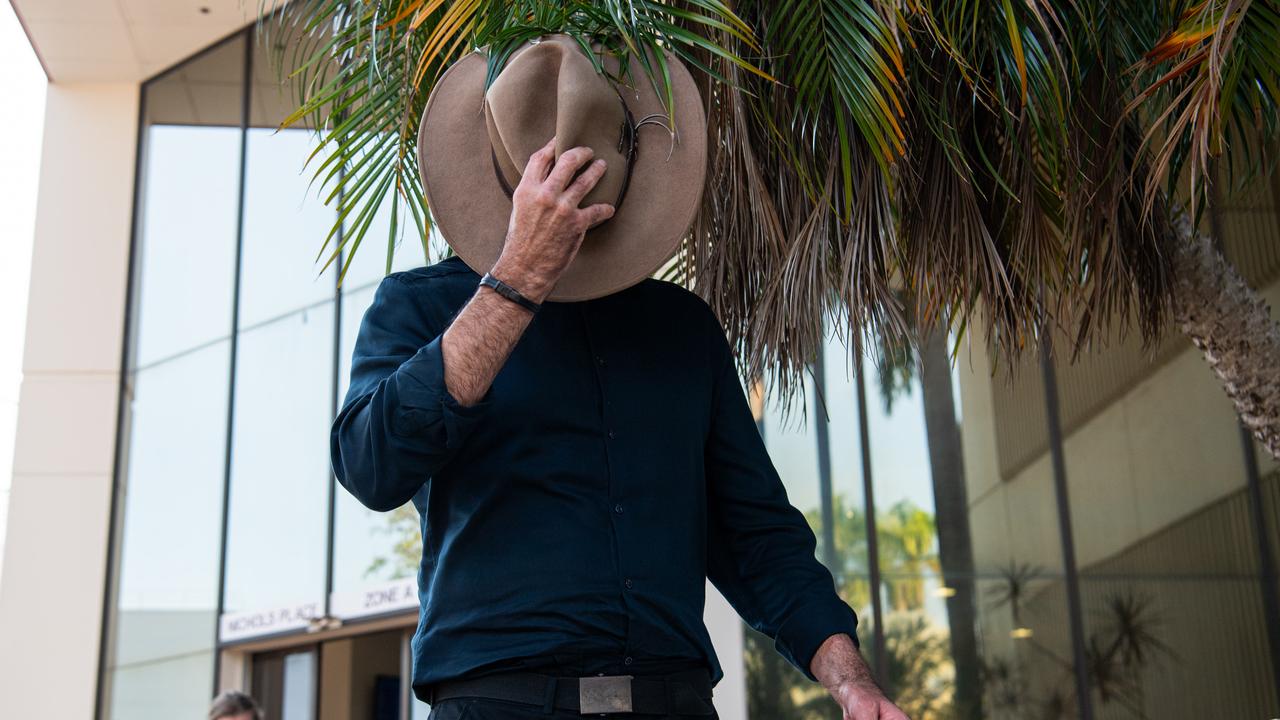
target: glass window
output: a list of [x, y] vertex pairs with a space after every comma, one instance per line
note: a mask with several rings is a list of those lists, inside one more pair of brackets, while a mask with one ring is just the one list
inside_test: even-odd
[[[785, 407], [776, 394], [771, 394], [764, 404], [760, 426], [770, 458], [783, 482], [790, 503], [805, 514], [818, 539], [817, 554], [823, 556], [819, 465], [814, 427], [820, 406], [812, 377], [806, 376], [800, 398], [795, 399], [790, 407]], [[821, 686], [812, 683], [776, 652], [773, 640], [743, 623], [743, 645], [748, 711], [751, 718], [800, 717], [800, 707], [812, 702], [823, 703]]]
[[[371, 303], [377, 286], [386, 274], [387, 229], [391, 216], [390, 206], [393, 196], [388, 195], [387, 199], [375, 214], [366, 236], [357, 247], [342, 283], [342, 333], [340, 344], [338, 399], [340, 403], [345, 395], [349, 380], [351, 357], [363, 314]], [[396, 272], [417, 268], [426, 264], [421, 243], [417, 239], [416, 230], [411, 221], [406, 220], [403, 205], [397, 215], [402, 234], [396, 244], [391, 271]], [[448, 247], [437, 232], [430, 236], [431, 261], [443, 258]]]
[[[826, 413], [831, 479], [831, 513], [833, 520], [832, 536], [835, 548], [835, 562], [832, 571], [842, 598], [859, 614], [859, 637], [865, 646], [873, 628], [866, 528], [866, 507], [863, 488], [862, 450], [855, 378], [855, 367], [851, 353], [837, 337], [831, 335], [825, 341], [821, 376], [823, 404], [819, 407]], [[822, 523], [811, 521], [821, 540], [824, 536]]]
[[[334, 612], [359, 611], [373, 613], [385, 611], [388, 607], [366, 608], [358, 600], [366, 589], [414, 577], [422, 554], [418, 514], [411, 502], [388, 513], [372, 512], [339, 486], [336, 490], [333, 571]], [[391, 215], [384, 205], [372, 222], [370, 233], [358, 249], [343, 284], [341, 337], [339, 365], [339, 403], [346, 394], [354, 345], [364, 315], [385, 272], [386, 237], [384, 231]], [[394, 255], [392, 272], [423, 266], [423, 251], [411, 223], [405, 223], [405, 235]], [[402, 609], [412, 603], [416, 608], [416, 597], [408, 597], [406, 585], [389, 609]], [[443, 255], [444, 242], [437, 233], [431, 236], [432, 257], [438, 259]]]
[[[154, 124], [147, 129], [144, 175], [146, 190], [142, 208], [139, 246], [140, 284], [147, 296], [138, 306], [136, 365], [143, 367], [230, 335], [239, 176], [239, 156], [242, 134], [238, 127], [167, 124]], [[244, 56], [238, 41], [216, 52], [211, 58], [225, 64]], [[184, 77], [181, 71], [161, 84], [177, 84]]]
[[335, 219], [334, 209], [324, 206], [317, 187], [308, 188], [311, 170], [303, 170], [303, 164], [317, 142], [309, 129], [250, 128], [248, 135], [244, 236], [241, 285], [241, 328], [248, 328], [303, 307], [331, 299], [335, 292], [336, 264], [319, 273], [324, 261], [315, 262], [321, 246]]
[[[361, 588], [403, 578], [413, 577], [420, 559], [421, 545], [417, 514], [411, 502], [389, 513], [374, 512], [364, 507], [341, 486], [336, 488], [334, 566], [334, 594], [358, 594]], [[352, 351], [364, 311], [372, 301], [376, 283], [343, 294], [343, 308], [341, 366], [344, 370], [340, 398], [345, 395]], [[359, 252], [370, 252], [370, 247]]]
[[118, 507], [116, 579], [103, 681], [105, 717], [137, 719], [201, 716], [207, 706], [213, 675], [230, 366], [230, 339], [242, 133], [239, 127], [245, 39], [241, 36], [219, 45], [143, 87], [144, 108], [134, 288], [134, 350], [125, 397], [124, 455]]
[[263, 610], [324, 601], [327, 515], [329, 492], [328, 430], [331, 422], [334, 327], [333, 303], [329, 303], [296, 312], [241, 334], [237, 357], [227, 555], [225, 610], [230, 613]]
[[257, 655], [253, 657], [253, 672], [251, 692], [262, 709], [264, 717], [274, 720], [312, 720], [316, 718], [317, 695], [321, 689], [319, 681], [320, 663], [317, 650], [314, 646], [308, 648]]
[[[874, 342], [863, 362], [873, 493], [875, 508], [883, 629], [875, 638], [883, 638], [884, 658], [876, 658], [882, 681], [910, 717], [973, 717], [980, 706], [980, 663], [976, 634], [976, 603], [961, 446], [945, 333], [925, 341], [920, 358], [910, 347]], [[946, 531], [948, 543], [944, 550], [941, 541]]]
[[324, 204], [318, 184], [310, 185], [315, 165], [303, 168], [317, 141], [310, 128], [299, 126], [278, 130], [296, 98], [296, 89], [281, 80], [266, 43], [290, 42], [292, 30], [274, 21], [256, 39], [246, 151], [246, 185], [240, 272], [239, 335], [236, 364], [224, 610], [228, 613], [259, 612], [287, 608], [317, 612], [326, 597], [328, 508], [331, 489], [327, 442], [334, 400], [336, 265], [320, 273], [323, 263], [315, 260], [337, 214]]
[[[956, 373], [934, 372], [945, 350], [938, 345], [927, 345], [912, 387], [912, 396], [897, 412], [918, 418], [924, 406], [926, 458], [933, 458], [932, 466], [920, 471], [930, 483], [928, 490], [918, 490], [934, 518], [939, 542], [938, 567], [945, 572], [946, 585], [933, 585], [947, 600], [944, 630], [949, 632], [950, 652], [947, 661], [954, 664], [957, 710], [968, 713], [972, 685], [980, 681], [983, 716], [1021, 717], [1048, 706], [1074, 707], [1073, 658], [1058, 510], [1047, 446], [1019, 470], [1011, 462], [1007, 434], [1043, 432], [1047, 419], [1043, 391], [1033, 352], [1012, 377], [1007, 363], [995, 368], [979, 334], [971, 334], [962, 348]], [[937, 411], [947, 378], [958, 379], [963, 425], [957, 450], [947, 432], [947, 413]], [[974, 581], [971, 595], [964, 583], [970, 563], [963, 557], [969, 550]], [[969, 630], [975, 628], [980, 664], [974, 664]], [[881, 418], [882, 433], [892, 432], [892, 418]], [[1016, 412], [1007, 402], [1016, 382]], [[982, 673], [979, 679], [963, 674], [977, 669]], [[967, 505], [967, 516], [958, 510]]]
[[[388, 246], [388, 230], [391, 226], [392, 212], [392, 203], [397, 201], [393, 191], [389, 191], [371, 220], [365, 235], [357, 246], [347, 245], [344, 249], [344, 264], [353, 249], [354, 256], [350, 261], [346, 275], [343, 280], [343, 289], [352, 291], [377, 284], [386, 273], [386, 257]], [[439, 233], [433, 229], [429, 237], [430, 259], [426, 256], [415, 225], [402, 199], [395, 213], [397, 233], [391, 271], [395, 272], [422, 266], [443, 258], [448, 248]]]
[[125, 489], [115, 636], [110, 672], [111, 700], [109, 717], [158, 719], [190, 714], [207, 703], [213, 665], [213, 645], [215, 636], [230, 343], [224, 340], [136, 374], [130, 438], [128, 483]]
[[246, 186], [243, 228], [239, 327], [244, 330], [307, 306], [334, 298], [337, 263], [320, 273], [328, 254], [320, 256], [321, 247], [336, 219], [336, 211], [323, 203], [327, 191], [312, 176], [324, 159], [323, 151], [307, 161], [318, 145], [313, 129], [303, 120], [282, 129], [280, 125], [296, 107], [298, 91], [274, 64], [272, 45], [294, 43], [300, 27], [281, 23], [278, 18], [270, 19], [255, 40], [245, 175]]
[[[1096, 650], [1094, 685], [1098, 714], [1135, 710], [1148, 717], [1197, 716], [1244, 717], [1269, 715], [1276, 702], [1258, 560], [1259, 546], [1252, 519], [1243, 441], [1234, 408], [1200, 353], [1180, 338], [1172, 359], [1151, 364], [1132, 343], [1119, 343], [1105, 353], [1095, 353], [1058, 372], [1063, 402], [1064, 445], [1087, 643]], [[1118, 370], [1129, 376], [1101, 410], [1087, 415], [1078, 410], [1089, 405], [1101, 372], [1116, 376]]]

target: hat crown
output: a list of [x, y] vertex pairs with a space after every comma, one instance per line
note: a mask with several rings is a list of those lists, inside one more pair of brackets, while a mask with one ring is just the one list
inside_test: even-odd
[[574, 146], [592, 147], [595, 157], [607, 161], [606, 173], [581, 203], [582, 208], [597, 203], [617, 203], [626, 182], [625, 140], [628, 129], [627, 111], [615, 83], [597, 71], [592, 61], [574, 40], [558, 36], [527, 45], [510, 58], [485, 94], [484, 114], [496, 171], [510, 188], [518, 185], [528, 158], [555, 136], [555, 157]]
[[[602, 46], [588, 46], [559, 33], [521, 44], [498, 69], [485, 48], [461, 57], [434, 83], [418, 128], [418, 169], [434, 226], [460, 258], [479, 274], [490, 271], [503, 252], [513, 209], [512, 192], [529, 157], [555, 135], [557, 152], [585, 144], [610, 163], [600, 185], [583, 201], [616, 203], [617, 211], [605, 222], [593, 228], [547, 300], [561, 302], [588, 300], [637, 284], [663, 266], [679, 248], [701, 203], [706, 172], [708, 135], [702, 98], [690, 70], [667, 48], [645, 48], [646, 59], [632, 53], [615, 54]], [[664, 67], [661, 76], [650, 76], [645, 68]], [[627, 157], [617, 148], [621, 139]]]

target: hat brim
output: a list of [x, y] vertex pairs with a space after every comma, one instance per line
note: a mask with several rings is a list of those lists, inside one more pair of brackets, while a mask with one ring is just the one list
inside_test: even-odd
[[[591, 299], [622, 290], [653, 274], [674, 254], [700, 206], [706, 169], [706, 136], [704, 111], [696, 85], [684, 65], [668, 53], [677, 135], [674, 145], [665, 127], [649, 124], [641, 129], [629, 187], [622, 204], [608, 221], [587, 232], [579, 252], [546, 300], [571, 301]], [[477, 51], [455, 63], [436, 83], [424, 111], [418, 137], [419, 168], [433, 221], [450, 247], [469, 267], [481, 274], [491, 269], [503, 247], [513, 204], [496, 177], [483, 110], [487, 57]], [[628, 87], [618, 87], [635, 120], [656, 114], [667, 115], [665, 106], [637, 61], [632, 64]], [[616, 60], [608, 58], [605, 66], [616, 70]]]

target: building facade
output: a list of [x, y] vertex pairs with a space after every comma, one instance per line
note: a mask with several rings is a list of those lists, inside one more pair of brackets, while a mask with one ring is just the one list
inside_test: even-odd
[[[385, 265], [385, 206], [340, 286], [319, 246], [336, 219], [303, 167], [316, 142], [306, 126], [278, 129], [297, 97], [269, 61], [271, 43], [288, 43], [288, 32], [270, 22], [194, 43], [162, 66], [143, 68], [141, 78], [55, 82], [50, 85], [17, 451], [0, 604], [0, 689], [15, 716], [125, 720], [199, 716], [216, 689], [246, 688], [284, 720], [422, 718], [428, 710], [407, 688], [408, 642], [416, 618], [417, 519], [411, 505], [385, 514], [367, 511], [335, 484], [328, 462], [328, 428], [343, 396], [355, 333], [382, 275], [440, 258], [444, 243], [403, 233], [390, 268]], [[994, 362], [977, 338], [966, 338], [954, 367], [946, 359], [952, 340], [939, 331], [917, 353], [871, 341], [861, 357], [834, 331], [791, 411], [754, 386], [758, 423], [793, 504], [806, 513], [842, 595], [860, 615], [860, 643], [885, 686], [913, 718], [1270, 717], [1280, 715], [1280, 612], [1276, 611], [1280, 468], [1240, 431], [1230, 404], [1198, 354], [1175, 331], [1156, 349], [1122, 337], [1070, 364], [1031, 356], [1015, 367]], [[716, 706], [725, 720], [838, 718], [836, 706], [774, 652], [770, 639], [746, 626], [708, 583], [706, 619], [727, 677], [716, 687]], [[1275, 307], [1280, 301], [1280, 187], [1273, 182], [1222, 197], [1208, 219], [1229, 257]], [[51, 31], [26, 18], [37, 49]]]

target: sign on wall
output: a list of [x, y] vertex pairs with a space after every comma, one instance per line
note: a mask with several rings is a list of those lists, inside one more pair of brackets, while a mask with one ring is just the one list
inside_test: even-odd
[[[315, 626], [323, 617], [324, 608], [319, 601], [290, 606], [224, 614], [220, 619], [220, 641], [225, 642], [237, 642], [280, 633], [304, 630]], [[416, 579], [411, 577], [363, 588], [359, 590], [333, 593], [330, 598], [330, 619], [350, 620], [396, 612], [416, 610], [419, 605]]]

